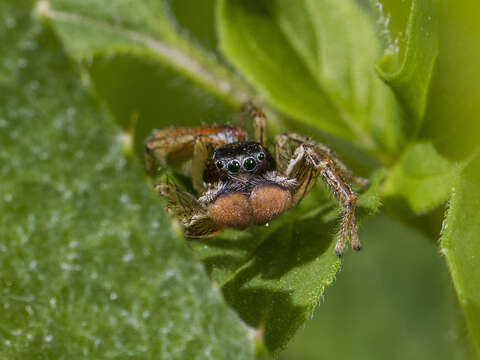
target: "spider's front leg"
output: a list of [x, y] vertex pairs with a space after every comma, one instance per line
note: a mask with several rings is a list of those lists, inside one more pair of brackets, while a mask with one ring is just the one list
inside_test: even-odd
[[[351, 172], [344, 173], [346, 168], [337, 158], [332, 156], [333, 152], [324, 145], [307, 139], [295, 134], [281, 134], [276, 137], [275, 142], [275, 154], [276, 160], [282, 169], [282, 162], [285, 174], [289, 179], [295, 179], [298, 184], [292, 195], [292, 206], [298, 204], [313, 186], [317, 177], [320, 176], [329, 189], [334, 195], [342, 207], [342, 216], [338, 239], [335, 248], [335, 252], [338, 256], [342, 256], [348, 236], [350, 236], [351, 247], [355, 250], [360, 250], [361, 247], [357, 232], [356, 213], [356, 207], [357, 197], [349, 185], [344, 178], [351, 176]], [[286, 160], [291, 151], [292, 144], [297, 144], [300, 140], [304, 140], [295, 149], [287, 164]], [[338, 165], [339, 161], [343, 166]], [[366, 180], [361, 182], [365, 184]]]
[[252, 122], [253, 132], [253, 139], [259, 143], [263, 146], [267, 146], [267, 122], [265, 114], [262, 110], [254, 105], [250, 101], [243, 106], [243, 111], [247, 116], [251, 118]]
[[164, 167], [171, 167], [177, 171], [187, 176], [191, 176], [194, 188], [200, 193], [204, 190], [202, 177], [205, 163], [213, 149], [228, 143], [246, 140], [246, 135], [242, 128], [227, 126], [209, 125], [211, 126], [189, 127], [171, 127], [153, 131], [151, 135], [145, 140], [145, 165], [146, 171], [149, 176], [153, 176], [155, 172], [155, 164], [159, 164]]
[[211, 237], [223, 232], [224, 227], [214, 222], [209, 215], [205, 207], [191, 194], [185, 191], [183, 191], [173, 184], [169, 183], [159, 183], [154, 186], [157, 193], [168, 200], [168, 210], [182, 225], [186, 236], [192, 238], [206, 238]]
[[[230, 142], [244, 141], [246, 137], [245, 131], [237, 127], [212, 125], [199, 127], [172, 127], [156, 130], [145, 140], [145, 166], [148, 175], [153, 176], [155, 171], [155, 166], [158, 162], [159, 166], [170, 167], [183, 174], [192, 177], [192, 185], [200, 195], [204, 190], [203, 174], [206, 160], [216, 148]], [[173, 184], [161, 182], [154, 185], [157, 193], [168, 200], [168, 211], [177, 218], [183, 226], [187, 237], [196, 238], [210, 237], [222, 232], [224, 228], [212, 220], [204, 206], [194, 195], [180, 189]]]

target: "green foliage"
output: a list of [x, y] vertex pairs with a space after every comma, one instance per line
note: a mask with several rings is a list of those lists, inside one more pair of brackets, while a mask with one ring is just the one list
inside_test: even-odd
[[[142, 174], [143, 139], [156, 127], [238, 122], [241, 103], [252, 99], [267, 110], [270, 135], [290, 129], [331, 145], [355, 172], [371, 179], [369, 190], [359, 192], [359, 222], [369, 218], [384, 203], [385, 212], [400, 217], [407, 225], [390, 224], [384, 217], [372, 222], [379, 230], [359, 231], [366, 252], [375, 253], [375, 239], [383, 238], [389, 249], [410, 247], [404, 238], [424, 239], [405, 229], [411, 224], [437, 238], [442, 206], [450, 198], [442, 239], [442, 246], [476, 347], [480, 336], [478, 254], [474, 239], [479, 230], [474, 217], [479, 208], [478, 121], [478, 71], [480, 26], [474, 15], [479, 5], [428, 1], [302, 0], [296, 2], [281, 0], [160, 0], [118, 0], [107, 4], [99, 0], [0, 1], [0, 161], [0, 212], [1, 299], [0, 354], [4, 357], [84, 357], [247, 358], [277, 356], [313, 312], [325, 291], [337, 277], [343, 263], [333, 254], [339, 207], [320, 181], [300, 205], [264, 227], [253, 227], [243, 231], [229, 231], [213, 239], [186, 242], [164, 212], [164, 202], [152, 195], [151, 185]], [[411, 289], [435, 292], [443, 286], [433, 270]], [[430, 338], [419, 335], [410, 344], [422, 352]], [[399, 261], [400, 282], [416, 276]], [[366, 267], [376, 259], [356, 253], [356, 260]], [[390, 281], [388, 295], [398, 290], [395, 281]], [[417, 258], [419, 272], [430, 264]], [[376, 278], [370, 273], [368, 281], [372, 293]], [[335, 315], [343, 323], [349, 322], [340, 312]], [[424, 322], [441, 323], [418, 315]], [[387, 265], [378, 259], [379, 272]], [[417, 327], [431, 333], [426, 323]], [[370, 325], [384, 323], [373, 318]]]
[[[378, 70], [381, 77], [391, 86], [408, 115], [407, 119], [408, 125], [407, 133], [414, 135], [420, 128], [425, 110], [430, 82], [438, 52], [438, 25], [437, 0], [419, 1], [420, 0], [404, 1], [381, 0], [382, 10], [391, 16], [401, 12], [396, 9], [410, 5], [410, 11], [402, 17], [395, 18], [396, 23], [392, 21], [391, 28], [386, 24], [388, 46], [378, 64]], [[404, 24], [407, 17], [409, 22]]]
[[478, 153], [459, 175], [453, 188], [448, 211], [443, 225], [441, 247], [449, 265], [452, 276], [459, 300], [465, 311], [468, 326], [475, 349], [480, 355], [480, 284], [478, 280], [480, 276], [480, 269], [478, 265], [478, 256], [480, 249], [478, 238], [480, 231], [480, 221], [478, 214], [480, 207], [480, 157]]
[[458, 167], [454, 164], [443, 158], [438, 154], [431, 143], [417, 143], [411, 145], [407, 148], [399, 161], [392, 169], [390, 175], [384, 185], [384, 195], [388, 200], [402, 202], [406, 202], [411, 210], [416, 214], [421, 214], [433, 209], [443, 203], [448, 199]]
[[479, 80], [478, 65], [480, 61], [480, 23], [476, 14], [480, 13], [480, 3], [475, 1], [462, 1], [460, 2], [440, 2], [439, 21], [439, 55], [432, 78], [424, 124], [421, 133], [421, 137], [431, 140], [441, 155], [455, 161], [461, 161], [471, 156], [479, 146], [478, 135], [480, 131], [480, 122], [477, 117], [480, 112], [480, 102], [476, 100], [479, 89]]
[[286, 114], [323, 130], [360, 144], [365, 148], [373, 152], [380, 149], [394, 152], [398, 150], [403, 140], [400, 121], [390, 90], [377, 76], [372, 65], [381, 54], [380, 40], [376, 35], [374, 23], [365, 10], [354, 0], [338, 2], [334, 1], [259, 1], [255, 0], [239, 1], [221, 0], [219, 9], [221, 48], [234, 65], [245, 75], [248, 80], [262, 91], [275, 106]]
[[[181, 77], [176, 71], [164, 66], [156, 57], [139, 55], [127, 52], [94, 56], [88, 64], [88, 70], [93, 80], [96, 90], [102, 94], [117, 122], [125, 131], [131, 134], [136, 153], [139, 158], [143, 158], [144, 146], [144, 139], [151, 133], [152, 129], [173, 125], [193, 126], [202, 123], [223, 122], [227, 119], [231, 119], [236, 113], [236, 108], [222, 101], [187, 77]], [[153, 94], [154, 101], [145, 94]]]
[[[89, 94], [88, 87], [82, 84], [77, 70], [66, 57], [51, 29], [30, 18], [29, 9], [12, 3], [0, 5], [0, 42], [5, 59], [2, 63], [0, 87], [0, 148], [0, 191], [1, 233], [0, 256], [0, 339], [0, 354], [3, 359], [26, 358], [79, 358], [158, 357], [168, 359], [203, 358], [252, 358], [253, 346], [245, 327], [210, 286], [202, 266], [194, 260], [146, 182], [137, 163], [128, 162], [122, 154], [122, 137], [107, 114]], [[9, 68], [9, 60], [20, 66]]]
[[291, 342], [285, 352], [280, 355], [281, 360], [355, 359], [360, 360], [382, 359], [397, 360], [411, 359], [434, 360], [463, 359], [461, 339], [454, 335], [460, 327], [457, 313], [451, 310], [456, 303], [455, 295], [448, 280], [448, 271], [443, 259], [439, 257], [436, 245], [414, 230], [381, 214], [366, 221], [361, 229], [361, 237], [368, 240], [361, 255], [351, 254], [347, 258], [334, 286], [328, 289], [325, 299], [316, 311], [314, 316]]
[[[248, 232], [232, 232], [213, 240], [195, 241], [194, 248], [203, 260], [214, 281], [222, 285], [225, 298], [247, 324], [258, 329], [268, 349], [276, 354], [283, 347], [296, 331], [309, 317], [323, 295], [325, 288], [332, 284], [342, 263], [334, 254], [336, 219], [338, 215], [336, 208], [336, 201], [331, 198], [323, 186], [318, 186], [302, 204], [287, 216], [282, 217], [270, 223], [266, 231], [255, 229]], [[359, 198], [359, 221], [376, 212], [379, 205], [378, 186], [384, 174], [380, 172], [374, 176], [372, 186]]]
[[154, 57], [158, 62], [160, 67], [165, 67], [183, 79], [188, 79], [196, 83], [206, 91], [221, 99], [227, 104], [239, 106], [241, 99], [245, 99], [245, 86], [236, 79], [230, 75], [229, 71], [219, 66], [215, 60], [197, 47], [192, 45], [177, 33], [169, 26], [168, 15], [163, 2], [142, 0], [135, 3], [135, 11], [132, 11], [132, 3], [127, 0], [116, 1], [114, 7], [106, 6], [102, 2], [95, 0], [80, 2], [69, 0], [54, 0], [48, 8], [42, 10], [44, 15], [52, 19], [60, 37], [70, 54], [80, 60], [90, 60], [93, 55], [108, 55], [126, 53], [135, 54], [141, 57]]
[[[215, 23], [215, 10], [216, 0], [203, 0], [201, 6], [195, 6], [199, 3], [195, 0], [185, 0], [181, 1], [169, 0], [165, 0], [164, 3], [168, 12], [171, 12], [168, 18], [178, 30], [181, 33], [194, 43], [198, 42], [202, 48], [206, 49], [214, 53], [218, 53], [217, 44], [217, 37]], [[191, 11], [192, 7], [195, 7], [195, 11]]]

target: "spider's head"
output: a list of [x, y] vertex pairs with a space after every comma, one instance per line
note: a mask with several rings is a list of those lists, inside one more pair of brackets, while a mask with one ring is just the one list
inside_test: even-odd
[[246, 177], [261, 175], [268, 171], [274, 170], [275, 166], [275, 162], [269, 151], [260, 144], [251, 140], [246, 142], [239, 142], [227, 144], [217, 149], [209, 160], [204, 175], [204, 181], [211, 183], [221, 180], [235, 180], [241, 176]]

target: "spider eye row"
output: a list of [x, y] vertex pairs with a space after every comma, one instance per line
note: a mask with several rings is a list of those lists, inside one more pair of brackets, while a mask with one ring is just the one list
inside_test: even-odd
[[240, 163], [236, 160], [233, 160], [229, 162], [227, 167], [229, 172], [234, 173], [238, 172], [239, 171], [241, 167]]
[[[247, 157], [243, 162], [243, 168], [248, 171], [249, 171], [253, 170], [256, 166], [257, 165], [257, 161], [252, 157]], [[229, 172], [234, 173], [238, 172], [241, 168], [242, 166], [238, 160], [232, 160], [227, 164], [227, 168]], [[225, 165], [223, 161], [219, 160], [215, 162], [218, 169], [222, 169]], [[264, 153], [261, 153], [257, 154], [257, 156], [258, 161], [262, 162], [265, 158], [265, 154]]]

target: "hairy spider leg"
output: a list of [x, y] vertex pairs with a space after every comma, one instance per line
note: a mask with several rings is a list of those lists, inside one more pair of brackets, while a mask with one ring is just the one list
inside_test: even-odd
[[360, 250], [360, 245], [357, 234], [356, 227], [356, 220], [355, 209], [357, 200], [357, 196], [353, 192], [349, 186], [343, 179], [338, 171], [336, 171], [333, 162], [323, 156], [312, 145], [301, 145], [305, 147], [305, 153], [308, 160], [316, 169], [319, 172], [322, 179], [330, 190], [338, 200], [343, 208], [338, 240], [335, 246], [335, 252], [339, 257], [343, 252], [348, 235], [350, 235], [351, 245], [355, 250]]
[[155, 164], [158, 162], [162, 166], [171, 166], [185, 175], [192, 176], [192, 181], [195, 189], [200, 192], [203, 190], [203, 183], [202, 176], [205, 165], [205, 160], [210, 156], [214, 149], [229, 143], [246, 140], [246, 134], [243, 129], [237, 127], [210, 125], [212, 126], [192, 127], [172, 127], [159, 130], [154, 130], [150, 136], [145, 140], [145, 165], [146, 171], [149, 176], [153, 176], [155, 172]]
[[255, 106], [250, 101], [243, 106], [243, 112], [247, 115], [252, 119], [253, 133], [253, 140], [259, 143], [266, 148], [267, 144], [267, 120], [265, 115], [263, 111]]
[[[351, 181], [364, 189], [368, 188], [369, 184], [369, 179], [354, 175], [353, 171], [348, 168], [337, 155], [334, 151], [327, 146], [319, 142], [314, 141], [304, 136], [294, 133], [286, 133], [282, 134], [278, 134], [275, 139], [275, 154], [278, 154], [279, 158], [275, 160], [284, 164], [285, 168], [288, 164], [292, 151], [302, 144], [310, 144], [316, 147], [323, 153], [327, 154], [329, 158], [334, 162], [336, 170], [340, 171], [343, 177]], [[293, 148], [289, 149], [287, 143], [294, 146]]]
[[301, 139], [305, 139], [307, 143], [301, 143], [295, 148], [285, 171], [285, 174], [288, 178], [297, 180], [298, 186], [292, 193], [292, 206], [298, 204], [314, 185], [316, 179], [319, 175], [330, 190], [339, 202], [342, 207], [342, 217], [340, 226], [338, 239], [334, 249], [338, 257], [342, 255], [348, 236], [350, 235], [352, 249], [360, 250], [360, 243], [358, 238], [356, 222], [356, 207], [357, 197], [343, 177], [342, 170], [337, 164], [336, 158], [331, 157], [332, 152], [325, 145], [308, 140], [297, 134], [281, 134], [275, 138], [275, 157], [278, 162], [284, 162], [291, 152], [291, 145], [297, 143]]
[[192, 184], [195, 190], [202, 194], [205, 189], [203, 178], [203, 173], [205, 169], [205, 165], [207, 160], [214, 150], [213, 144], [206, 142], [200, 138], [196, 140], [194, 147], [192, 162]]
[[220, 225], [214, 222], [209, 216], [205, 208], [201, 206], [201, 205], [193, 195], [188, 192], [180, 190], [178, 187], [170, 183], [159, 183], [154, 186], [157, 193], [167, 199], [168, 203], [168, 211], [182, 223], [186, 236], [193, 238], [201, 238], [214, 236], [224, 231], [224, 228]]

